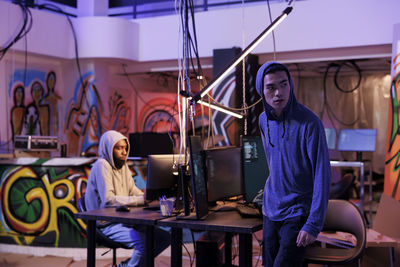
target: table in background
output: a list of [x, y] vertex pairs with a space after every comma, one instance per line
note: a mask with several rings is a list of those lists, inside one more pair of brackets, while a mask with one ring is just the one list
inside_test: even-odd
[[141, 207], [134, 208], [131, 208], [129, 212], [118, 212], [113, 208], [108, 208], [76, 213], [75, 217], [87, 221], [87, 266], [90, 267], [95, 266], [95, 253], [96, 245], [95, 241], [96, 227], [96, 220], [118, 223], [122, 223], [130, 225], [134, 225], [134, 224], [146, 226], [146, 252], [147, 250], [146, 266], [153, 267], [154, 265], [154, 227], [156, 224], [162, 217], [159, 211], [145, 210]]
[[203, 220], [193, 220], [177, 219], [173, 217], [161, 220], [157, 222], [157, 225], [162, 226], [171, 227], [171, 266], [182, 266], [182, 229], [186, 228], [186, 229], [202, 231], [214, 231], [225, 232], [225, 264], [230, 263], [232, 259], [231, 254], [231, 239], [233, 234], [239, 234], [239, 266], [252, 266], [252, 235], [253, 233], [262, 229], [263, 221], [259, 218], [242, 218], [237, 211], [224, 211], [222, 212], [212, 212]]
[[365, 164], [369, 164], [369, 218], [369, 227], [372, 228], [372, 165], [370, 161], [330, 161], [331, 168], [332, 167], [353, 167], [360, 168], [360, 210], [363, 216], [364, 216], [364, 191], [365, 177], [364, 172], [365, 168]]

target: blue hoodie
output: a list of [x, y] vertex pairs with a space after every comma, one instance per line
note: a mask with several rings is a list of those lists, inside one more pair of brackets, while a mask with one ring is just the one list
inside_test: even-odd
[[[260, 67], [256, 77], [256, 90], [262, 98], [264, 111], [259, 118], [259, 125], [270, 173], [264, 188], [263, 205], [263, 214], [273, 221], [280, 221], [297, 216], [307, 216], [307, 220], [302, 229], [316, 237], [323, 227], [329, 196], [331, 172], [329, 157], [324, 128], [319, 118], [311, 111], [303, 105], [297, 102], [294, 93], [293, 81], [286, 66], [276, 62], [269, 62]], [[277, 118], [272, 107], [266, 102], [263, 90], [263, 80], [266, 69], [272, 64], [278, 64], [284, 66], [289, 77], [290, 89], [290, 94], [288, 102], [281, 115]]]

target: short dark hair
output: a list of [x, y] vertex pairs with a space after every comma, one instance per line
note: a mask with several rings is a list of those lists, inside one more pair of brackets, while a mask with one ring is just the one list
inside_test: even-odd
[[264, 71], [263, 79], [267, 74], [274, 73], [281, 71], [284, 71], [287, 75], [288, 81], [290, 78], [290, 74], [288, 70], [284, 65], [276, 63], [272, 63], [271, 65], [267, 67]]

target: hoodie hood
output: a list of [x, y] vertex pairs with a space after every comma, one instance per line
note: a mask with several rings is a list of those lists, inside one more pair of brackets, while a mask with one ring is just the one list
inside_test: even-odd
[[284, 118], [289, 116], [294, 107], [298, 104], [294, 94], [294, 87], [292, 78], [287, 67], [283, 64], [276, 62], [272, 61], [264, 64], [260, 67], [257, 73], [256, 78], [256, 89], [258, 93], [262, 99], [264, 110], [269, 120], [275, 120], [277, 119], [274, 112], [273, 108], [267, 103], [263, 91], [264, 77], [271, 67], [273, 65], [278, 65], [283, 67], [287, 73], [290, 86], [290, 94], [288, 102], [285, 108], [284, 108], [281, 116]]
[[108, 161], [113, 168], [116, 168], [113, 157], [113, 149], [116, 143], [120, 141], [121, 140], [126, 140], [127, 144], [127, 153], [129, 156], [130, 145], [128, 140], [125, 136], [118, 132], [114, 130], [109, 130], [103, 134], [100, 140], [99, 148], [98, 149], [98, 153], [100, 158], [103, 158]]

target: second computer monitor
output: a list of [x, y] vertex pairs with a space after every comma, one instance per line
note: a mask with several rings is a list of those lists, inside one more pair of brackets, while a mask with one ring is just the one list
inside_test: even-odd
[[241, 155], [241, 148], [231, 146], [229, 147], [218, 147], [205, 150], [205, 159], [207, 183], [208, 199], [209, 203], [214, 203], [219, 200], [225, 200], [229, 198], [243, 194], [243, 187]]
[[241, 141], [243, 161], [243, 168], [244, 190], [244, 197], [247, 202], [253, 202], [254, 198], [264, 189], [265, 183], [269, 175], [269, 170], [263, 145], [261, 136], [241, 136]]
[[172, 197], [176, 196], [177, 191], [178, 177], [177, 168], [174, 162], [178, 160], [179, 155], [175, 154], [163, 154], [159, 155], [148, 155], [147, 175], [146, 188], [146, 200], [150, 201], [154, 200], [158, 200], [161, 196]]

